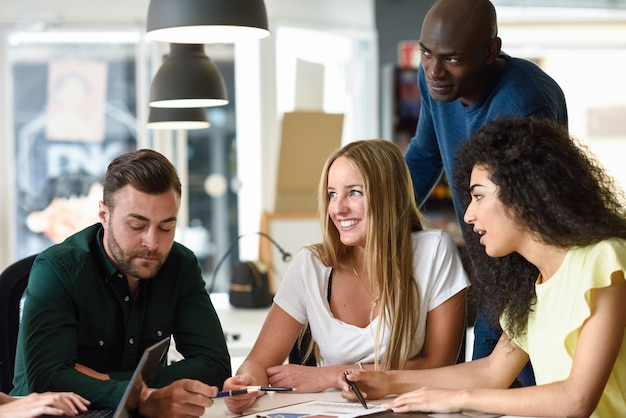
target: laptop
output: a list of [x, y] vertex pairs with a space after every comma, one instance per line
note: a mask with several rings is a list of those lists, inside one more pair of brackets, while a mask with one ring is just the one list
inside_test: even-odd
[[136, 367], [122, 398], [120, 402], [115, 410], [92, 410], [78, 415], [78, 417], [85, 418], [129, 418], [138, 409], [139, 403], [139, 398], [142, 382], [149, 382], [153, 376], [156, 369], [168, 346], [170, 339], [169, 337], [149, 347], [145, 350], [139, 362]]

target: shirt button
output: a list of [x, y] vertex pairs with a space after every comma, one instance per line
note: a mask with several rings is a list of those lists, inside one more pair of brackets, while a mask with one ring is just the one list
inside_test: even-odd
[[100, 340], [99, 339], [98, 344], [100, 347], [104, 346], [104, 341]]
[[125, 296], [124, 299], [125, 302], [128, 302], [130, 300], [129, 296]]
[[117, 277], [121, 279], [125, 277], [124, 276], [122, 273], [117, 273]]
[[134, 339], [132, 338], [131, 337], [128, 341], [130, 345], [133, 345], [134, 343]]
[[163, 335], [162, 331], [158, 330], [156, 334], [157, 334], [157, 336], [161, 337]]

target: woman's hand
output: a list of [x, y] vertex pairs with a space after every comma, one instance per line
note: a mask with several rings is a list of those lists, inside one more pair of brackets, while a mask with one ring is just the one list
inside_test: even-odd
[[[347, 379], [356, 383], [365, 399], [379, 399], [384, 397], [390, 393], [390, 383], [386, 372], [361, 370], [350, 370], [346, 377]], [[351, 401], [356, 401], [357, 399], [354, 393], [344, 379], [344, 375], [342, 371], [336, 379], [337, 385], [342, 391], [342, 397]]]
[[298, 392], [320, 392], [330, 388], [336, 387], [335, 376], [343, 367], [328, 366], [320, 367], [316, 367], [291, 364], [285, 364], [267, 368], [267, 374], [270, 385], [275, 386], [296, 388]]
[[[246, 394], [231, 396], [224, 398], [224, 402], [231, 413], [242, 413], [251, 406], [252, 406], [258, 397], [265, 393], [257, 391]], [[257, 381], [254, 377], [248, 374], [240, 374], [229, 378], [224, 382], [223, 391], [243, 389], [247, 386], [258, 386]]]
[[427, 387], [422, 388], [402, 394], [388, 403], [384, 404], [383, 407], [391, 410], [395, 413], [420, 412], [453, 413], [462, 411], [459, 401], [462, 395], [462, 391], [458, 390], [444, 389], [439, 389]]
[[79, 395], [69, 392], [47, 392], [45, 393], [33, 393], [25, 397], [19, 398], [0, 406], [0, 418], [30, 418], [37, 417], [42, 415], [67, 416], [71, 417], [87, 411], [90, 402]]

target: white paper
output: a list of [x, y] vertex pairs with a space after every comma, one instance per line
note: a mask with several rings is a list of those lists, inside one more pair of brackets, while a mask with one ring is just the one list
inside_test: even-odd
[[332, 418], [351, 418], [383, 412], [386, 411], [380, 404], [367, 404], [369, 408], [365, 409], [359, 402], [343, 402], [325, 401], [317, 400], [290, 405], [248, 415], [246, 417], [259, 418], [294, 418], [309, 417]]

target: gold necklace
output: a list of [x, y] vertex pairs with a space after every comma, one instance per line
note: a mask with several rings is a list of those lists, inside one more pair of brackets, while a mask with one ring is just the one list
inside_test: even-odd
[[376, 306], [377, 304], [380, 296], [378, 295], [374, 297], [371, 290], [365, 285], [364, 280], [360, 277], [354, 264], [354, 260], [352, 260], [352, 269], [354, 274], [359, 281], [370, 297], [372, 311]]

